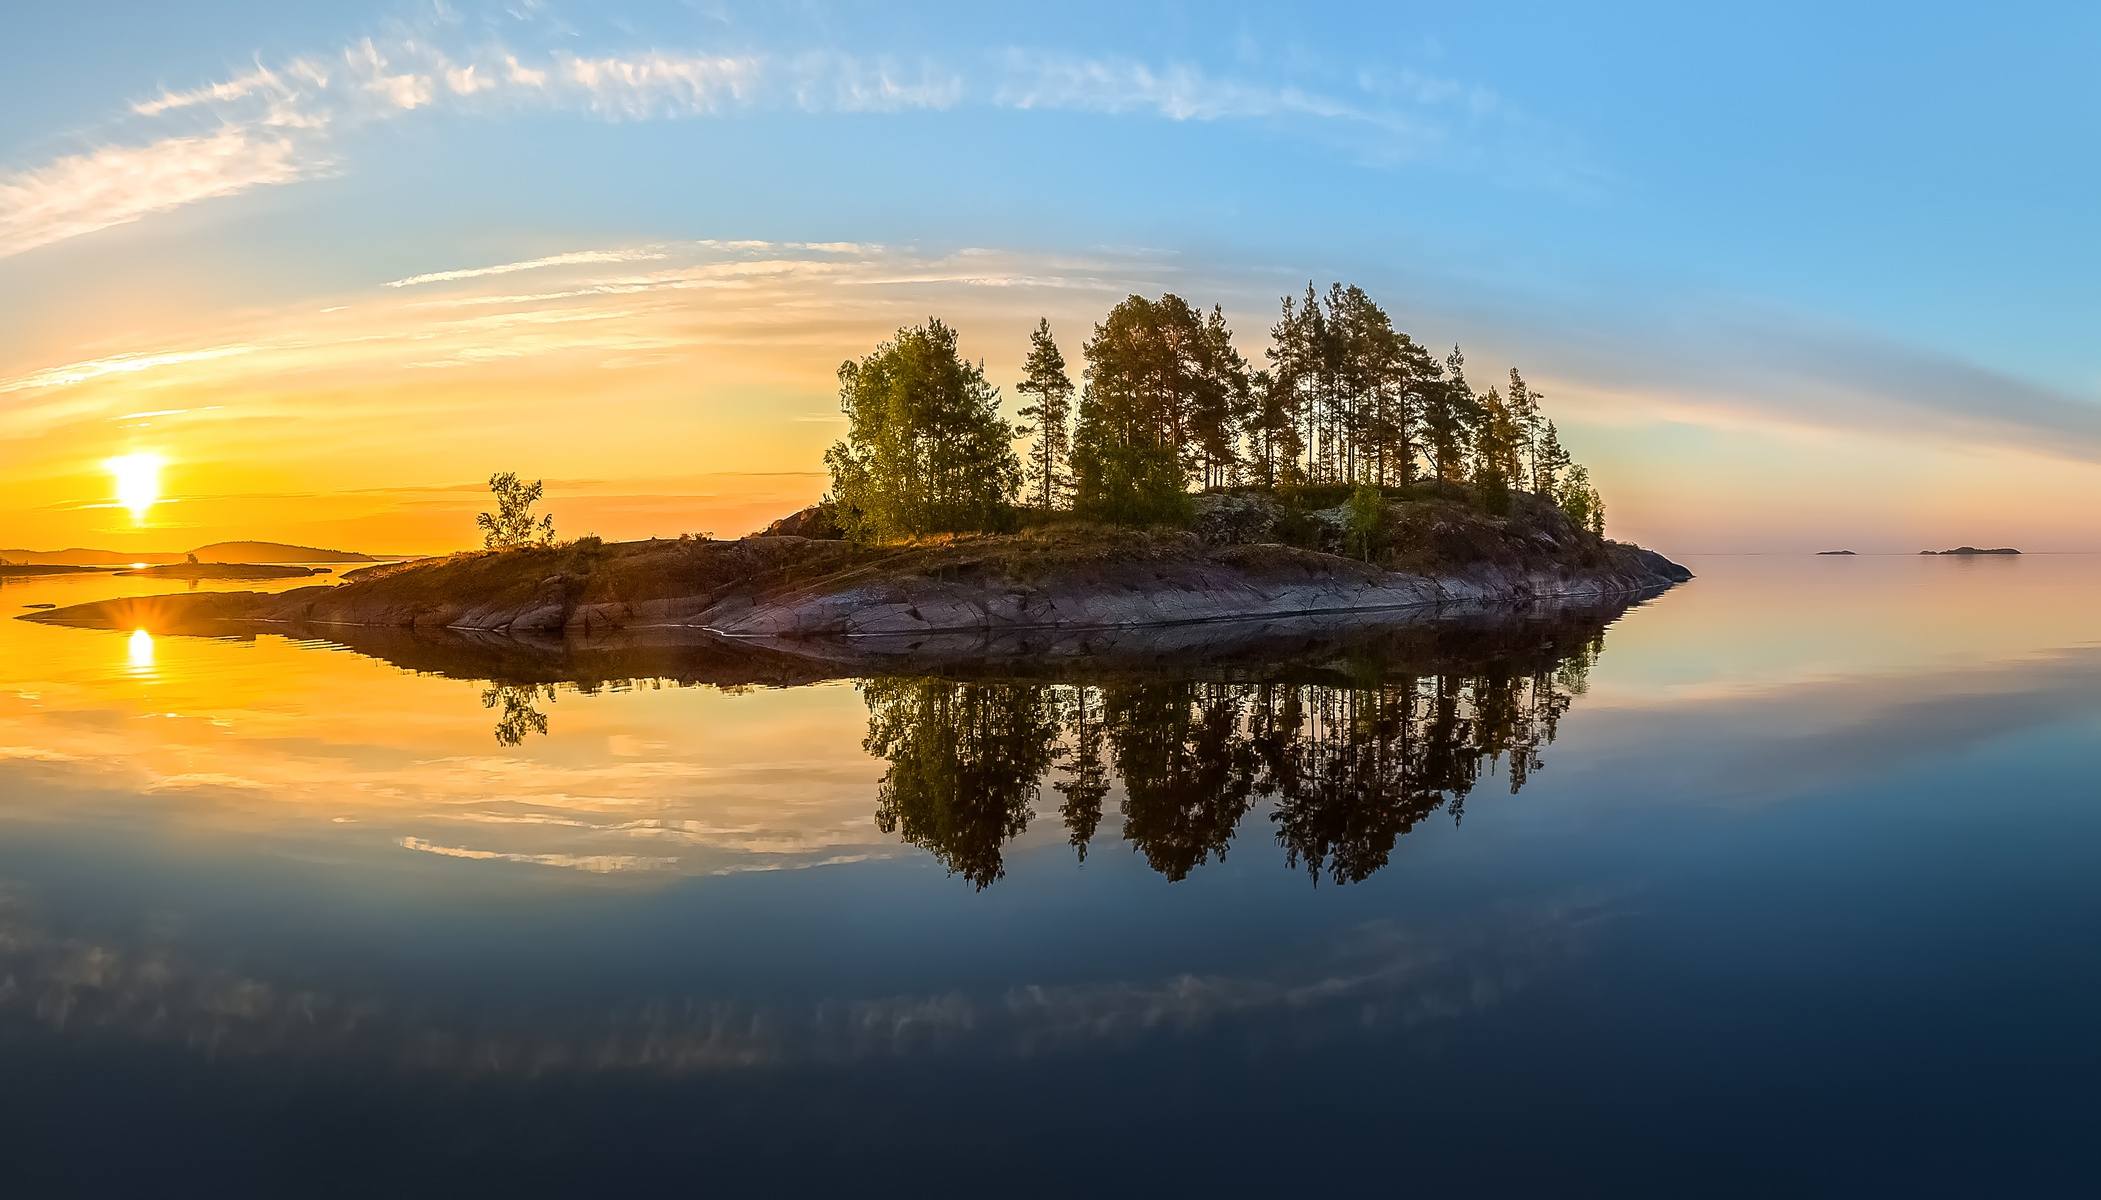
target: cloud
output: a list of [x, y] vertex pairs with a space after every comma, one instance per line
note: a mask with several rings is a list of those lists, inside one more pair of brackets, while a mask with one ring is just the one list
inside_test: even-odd
[[674, 56], [655, 52], [631, 57], [606, 56], [600, 57], [557, 56], [552, 76], [560, 90], [575, 92], [595, 114], [619, 119], [705, 115], [747, 105], [754, 99], [766, 65], [757, 58], [721, 56]]
[[135, 146], [112, 146], [59, 158], [31, 170], [0, 177], [0, 258], [138, 220], [149, 215], [266, 186], [289, 183], [325, 172], [331, 164], [327, 158], [305, 152], [291, 137], [228, 126], [210, 134], [172, 137]]
[[171, 111], [212, 103], [229, 103], [263, 91], [283, 92], [286, 86], [276, 73], [259, 64], [253, 72], [181, 92], [165, 91], [155, 99], [134, 103], [131, 110], [139, 116], [152, 117]]
[[647, 248], [633, 249], [578, 251], [491, 266], [440, 271], [416, 275], [386, 282], [385, 287], [398, 288], [508, 274], [517, 272], [565, 266], [621, 263], [653, 260], [665, 257], [663, 251]]
[[[1446, 151], [1453, 161], [1484, 155], [1475, 136], [1460, 155], [1444, 122], [1458, 115], [1475, 123], [1512, 117], [1490, 89], [1408, 71], [1326, 75], [1312, 88], [1290, 80], [1226, 78], [1187, 64], [1014, 50], [947, 63], [826, 49], [774, 52], [645, 51], [585, 53], [564, 49], [542, 52], [490, 42], [468, 49], [452, 43], [458, 31], [441, 20], [424, 32], [357, 40], [331, 53], [295, 57], [185, 89], [167, 89], [127, 107], [132, 120], [212, 125], [154, 141], [101, 148], [0, 177], [0, 258], [221, 195], [313, 177], [334, 165], [327, 148], [344, 129], [442, 107], [466, 112], [579, 111], [614, 121], [718, 117], [749, 111], [856, 114], [946, 110], [973, 104], [1016, 112], [1055, 110], [1112, 115], [1135, 114], [1173, 121], [1300, 123], [1335, 134], [1368, 163], [1392, 164]], [[1527, 180], [1580, 178], [1582, 171], [1545, 154], [1527, 153]]]

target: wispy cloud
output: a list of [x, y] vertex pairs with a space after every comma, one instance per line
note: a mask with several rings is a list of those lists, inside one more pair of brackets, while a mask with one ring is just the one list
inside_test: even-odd
[[661, 259], [666, 256], [662, 250], [643, 248], [639, 249], [578, 251], [489, 266], [432, 272], [389, 281], [384, 286], [391, 288], [400, 288], [508, 274], [554, 267], [622, 263]]
[[330, 160], [284, 135], [229, 125], [213, 133], [171, 137], [133, 146], [114, 146], [62, 157], [31, 170], [0, 177], [0, 257], [6, 257], [205, 200], [312, 177], [329, 169]]
[[157, 139], [102, 146], [0, 176], [0, 258], [201, 201], [313, 177], [334, 168], [342, 130], [442, 108], [472, 112], [575, 111], [614, 121], [710, 118], [761, 110], [846, 114], [940, 111], [973, 104], [1016, 112], [1053, 110], [1185, 121], [1303, 123], [1349, 143], [1363, 160], [1390, 164], [1424, 157], [1451, 143], [1446, 121], [1503, 119], [1507, 106], [1487, 88], [1410, 72], [1341, 74], [1315, 83], [1226, 77], [1191, 65], [1013, 49], [946, 62], [818, 48], [784, 53], [657, 49], [604, 53], [456, 44], [457, 32], [443, 23], [385, 39], [364, 37], [334, 51], [267, 63], [189, 88], [168, 89], [128, 105], [129, 122], [192, 127]]

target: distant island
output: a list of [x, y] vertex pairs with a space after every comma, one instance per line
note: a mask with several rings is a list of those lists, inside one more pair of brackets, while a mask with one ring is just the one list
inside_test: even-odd
[[2014, 548], [2000, 548], [1982, 549], [1971, 546], [1962, 546], [1957, 548], [1941, 551], [1923, 550], [1918, 553], [1924, 556], [1974, 556], [1997, 555], [2020, 555], [2021, 551]]
[[78, 547], [55, 551], [37, 551], [22, 549], [0, 549], [0, 560], [12, 565], [38, 565], [84, 567], [129, 567], [179, 564], [194, 560], [201, 563], [279, 564], [284, 563], [368, 563], [378, 561], [373, 555], [266, 541], [228, 541], [209, 544], [184, 552], [139, 553]]
[[1856, 552], [1850, 549], [1842, 549], [1840, 550], [1829, 550], [1817, 552], [1818, 556], [1855, 556]]
[[0, 558], [0, 578], [30, 577], [52, 575], [96, 573], [108, 573], [111, 568], [64, 565], [16, 563]]
[[[1535, 388], [1513, 367], [1504, 386], [1471, 387], [1459, 348], [1440, 358], [1399, 330], [1362, 289], [1335, 283], [1322, 295], [1309, 284], [1303, 298], [1286, 296], [1261, 369], [1240, 355], [1219, 306], [1205, 312], [1175, 295], [1127, 297], [1101, 320], [1086, 344], [1085, 390], [1077, 387], [1046, 321], [1039, 321], [1023, 366], [1017, 424], [1000, 415], [998, 391], [941, 320], [908, 327], [838, 372], [847, 436], [825, 455], [832, 487], [823, 502], [744, 539], [557, 540], [541, 485], [505, 471], [489, 479], [495, 506], [477, 517], [483, 551], [348, 571], [341, 582], [274, 593], [211, 593], [111, 600], [24, 619], [176, 632], [369, 628], [494, 632], [536, 638], [690, 630], [743, 639], [1006, 638], [1030, 631], [1067, 635], [1235, 620], [1547, 604], [1642, 594], [1691, 579], [1691, 572], [1657, 553], [1605, 537], [1605, 507], [1585, 467], [1575, 462]], [[142, 571], [179, 577], [201, 563]], [[875, 643], [840, 641], [842, 656]]]
[[212, 562], [187, 562], [144, 567], [114, 572], [120, 576], [145, 576], [197, 580], [263, 580], [308, 577], [324, 573], [322, 569], [269, 564]]

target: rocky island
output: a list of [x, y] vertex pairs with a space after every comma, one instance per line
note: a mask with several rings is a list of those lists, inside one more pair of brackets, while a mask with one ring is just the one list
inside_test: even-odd
[[[1020, 425], [1001, 416], [998, 390], [938, 318], [908, 328], [837, 371], [847, 435], [827, 453], [827, 500], [739, 541], [700, 536], [609, 543], [593, 536], [558, 542], [540, 484], [503, 471], [488, 480], [496, 506], [478, 516], [484, 551], [355, 569], [337, 583], [286, 590], [107, 600], [26, 617], [56, 623], [185, 632], [409, 630], [541, 640], [693, 634], [724, 642], [831, 643], [835, 659], [939, 644], [949, 652], [1021, 653], [1047, 635], [1064, 649], [1101, 645], [1082, 634], [1317, 618], [1392, 623], [1461, 606], [1506, 608], [1640, 596], [1691, 578], [1688, 570], [1652, 551], [1606, 538], [1604, 502], [1520, 372], [1476, 392], [1457, 346], [1441, 360], [1400, 330], [1362, 289], [1340, 285], [1284, 299], [1263, 370], [1250, 368], [1216, 305], [1207, 314], [1172, 293], [1118, 302], [1086, 342], [1085, 390], [1077, 388], [1046, 321], [1039, 321], [1022, 369]], [[310, 573], [306, 567], [218, 567], [192, 562], [140, 572], [184, 578], [278, 578]]]
[[1968, 545], [1941, 551], [1923, 550], [1918, 553], [1923, 556], [2008, 556], [2022, 554], [2020, 550], [2013, 548], [2000, 548], [1982, 549]]
[[936, 539], [916, 544], [865, 547], [839, 538], [762, 535], [731, 541], [694, 539], [598, 542], [468, 553], [381, 568], [352, 581], [269, 594], [242, 592], [117, 599], [31, 615], [25, 620], [178, 633], [366, 627], [570, 637], [681, 629], [739, 638], [795, 639], [1001, 635], [1024, 630], [1096, 630], [1322, 614], [1428, 612], [1453, 604], [1513, 604], [1640, 594], [1690, 579], [1690, 572], [1660, 555], [1578, 529], [1557, 507], [1522, 496], [1509, 517], [1492, 517], [1447, 499], [1387, 502], [1386, 533], [1366, 561], [1339, 553], [1339, 522], [1315, 516], [1301, 546], [1280, 541], [1278, 526], [1290, 512], [1263, 497], [1243, 493], [1206, 497], [1190, 530], [1130, 530], [1070, 522], [1005, 534]]

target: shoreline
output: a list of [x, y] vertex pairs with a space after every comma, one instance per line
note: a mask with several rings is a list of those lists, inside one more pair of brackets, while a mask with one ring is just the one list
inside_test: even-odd
[[757, 537], [733, 542], [659, 541], [462, 555], [400, 567], [350, 582], [273, 592], [221, 591], [108, 599], [17, 617], [44, 624], [221, 635], [299, 629], [343, 635], [385, 630], [583, 640], [694, 635], [764, 647], [804, 642], [864, 647], [869, 655], [926, 641], [1080, 638], [1307, 619], [1374, 625], [1433, 619], [1441, 611], [1573, 605], [1660, 592], [1692, 577], [1684, 567], [1636, 546], [1602, 542], [1451, 566], [1433, 573], [1378, 567], [1333, 555], [1270, 543], [1206, 546], [1188, 534], [1089, 533], [1076, 536], [1003, 535], [924, 546], [870, 548], [790, 537]]

